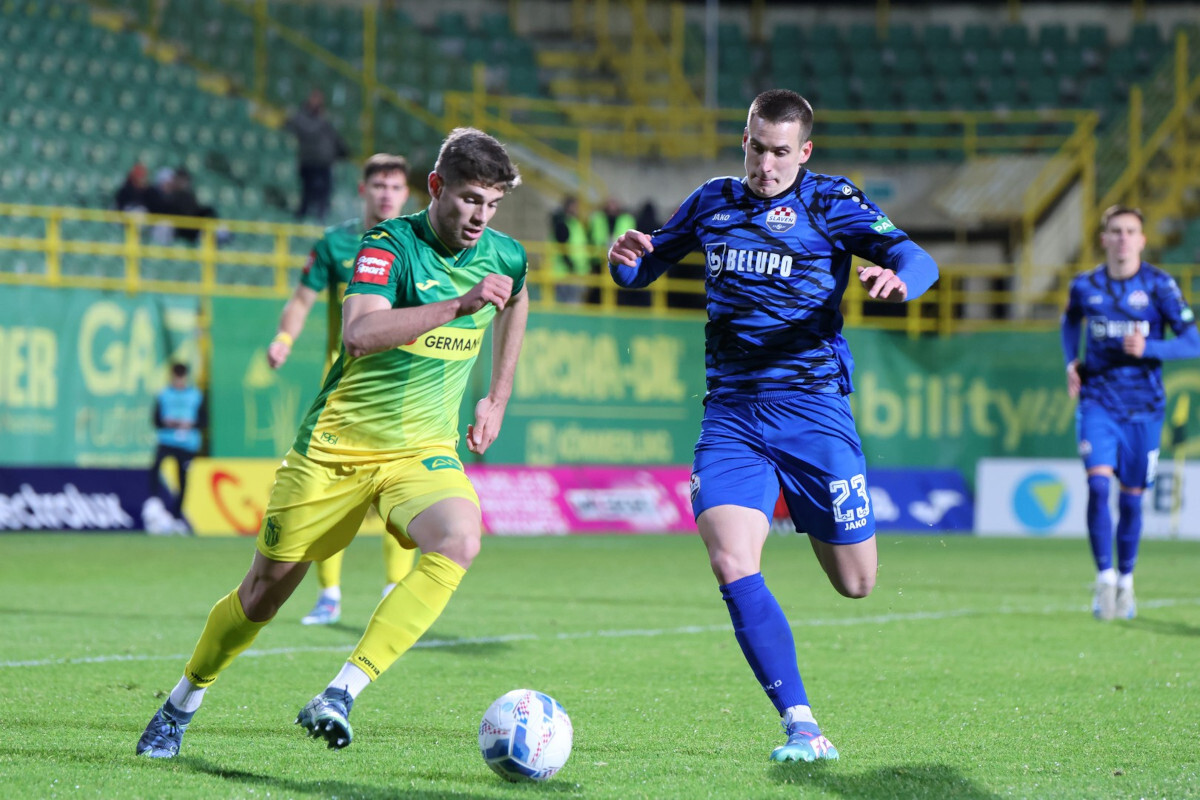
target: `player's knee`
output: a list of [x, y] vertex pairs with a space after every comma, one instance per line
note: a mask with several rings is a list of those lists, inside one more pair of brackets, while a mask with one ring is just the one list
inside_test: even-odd
[[437, 546], [430, 549], [442, 554], [464, 568], [468, 568], [481, 550], [481, 532], [478, 526], [464, 524], [454, 526], [446, 530]]
[[733, 551], [721, 549], [714, 549], [709, 552], [710, 565], [714, 575], [722, 586], [744, 577], [757, 573], [759, 570], [757, 565], [752, 563], [741, 554]]
[[873, 589], [875, 584], [875, 575], [844, 576], [840, 581], [835, 582], [835, 588], [844, 596], [853, 599], [861, 599], [867, 597]]

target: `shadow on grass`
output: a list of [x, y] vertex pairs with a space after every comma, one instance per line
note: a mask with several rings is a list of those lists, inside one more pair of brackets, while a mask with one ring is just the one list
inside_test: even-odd
[[999, 800], [999, 795], [975, 785], [955, 768], [940, 764], [899, 765], [862, 772], [848, 772], [840, 765], [828, 762], [816, 763], [797, 762], [782, 765], [777, 769], [773, 768], [769, 773], [776, 782], [783, 784], [794, 784], [835, 793], [847, 798], [928, 798], [932, 800], [951, 798], [958, 800]]
[[538, 794], [570, 792], [577, 793], [580, 786], [571, 783], [559, 782], [508, 784], [489, 774], [467, 779], [459, 774], [438, 773], [432, 772], [415, 776], [433, 782], [461, 782], [479, 783], [478, 787], [464, 791], [440, 789], [421, 790], [410, 787], [393, 787], [334, 780], [299, 780], [235, 769], [227, 769], [202, 759], [178, 756], [174, 761], [195, 771], [227, 781], [237, 786], [259, 786], [279, 792], [286, 796], [307, 795], [327, 797], [351, 797], [363, 800], [392, 800], [400, 796], [407, 798], [443, 798], [447, 797], [492, 798], [515, 791], [534, 792]]
[[1200, 637], [1200, 626], [1192, 625], [1183, 622], [1162, 620], [1139, 616], [1124, 623], [1132, 629], [1167, 635]]

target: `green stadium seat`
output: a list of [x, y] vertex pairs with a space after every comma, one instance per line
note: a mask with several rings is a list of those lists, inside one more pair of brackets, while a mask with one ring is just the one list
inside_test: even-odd
[[1025, 96], [1027, 104], [1035, 108], [1056, 108], [1060, 103], [1059, 79], [1053, 75], [1044, 74], [1030, 79], [1027, 85]]
[[948, 107], [963, 110], [974, 110], [979, 107], [975, 82], [973, 78], [963, 75], [956, 75], [944, 79], [942, 83], [942, 96], [944, 104]]
[[985, 24], [973, 23], [965, 26], [963, 30], [962, 45], [964, 51], [969, 52], [996, 47], [996, 42], [992, 26]]
[[1108, 46], [1107, 30], [1103, 25], [1091, 24], [1079, 25], [1077, 32], [1076, 42], [1082, 49], [1100, 54], [1107, 50]]
[[1009, 23], [999, 29], [996, 39], [997, 44], [1003, 49], [1018, 50], [1031, 46], [1029, 31], [1025, 25], [1020, 23]]

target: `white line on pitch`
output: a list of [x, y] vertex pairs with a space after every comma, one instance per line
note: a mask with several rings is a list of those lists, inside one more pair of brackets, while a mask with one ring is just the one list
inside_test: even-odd
[[[596, 638], [651, 638], [663, 636], [700, 634], [729, 631], [731, 626], [725, 624], [656, 629], [606, 630], [551, 634], [514, 634], [456, 639], [431, 639], [418, 641], [413, 648], [444, 648], [543, 640], [566, 640]], [[912, 621], [941, 620], [968, 616], [1075, 613], [1084, 610], [1078, 605], [1061, 605], [1036, 608], [999, 607], [988, 611], [965, 609], [937, 612], [919, 612], [825, 619], [798, 620], [789, 622], [792, 628], [881, 624]], [[185, 661], [191, 654], [158, 655], [154, 654], [113, 654], [100, 656], [19, 661], [0, 661], [0, 668], [14, 668], [125, 662], [172, 661]], [[238, 658], [249, 658], [306, 653], [349, 652], [353, 647], [339, 645], [331, 646], [291, 647], [247, 650]], [[1139, 608], [1146, 609], [1200, 604], [1200, 597], [1139, 601]]]

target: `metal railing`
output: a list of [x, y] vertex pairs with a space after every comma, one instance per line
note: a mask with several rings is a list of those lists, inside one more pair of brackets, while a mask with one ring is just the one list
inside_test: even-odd
[[[292, 291], [313, 243], [323, 231], [316, 226], [202, 218], [186, 218], [78, 208], [0, 204], [0, 218], [8, 231], [21, 230], [18, 235], [0, 235], [0, 283], [194, 295], [200, 297], [234, 296], [285, 299]], [[842, 309], [848, 325], [901, 331], [913, 336], [924, 334], [948, 335], [1020, 325], [1024, 329], [1053, 327], [1063, 306], [1069, 273], [1035, 297], [1016, 289], [1012, 264], [967, 265], [943, 264], [939, 282], [920, 299], [900, 306], [869, 301], [856, 285], [847, 290]], [[640, 301], [614, 284], [603, 268], [606, 252], [598, 247], [591, 252], [597, 272], [584, 275], [557, 275], [551, 265], [566, 252], [561, 244], [537, 241], [524, 243], [529, 255], [529, 285], [535, 309], [605, 314], [629, 304], [643, 307], [648, 316], [704, 316], [704, 263], [696, 254], [646, 289]], [[1200, 264], [1171, 268], [1190, 298], [1199, 287]], [[154, 243], [157, 230], [197, 231], [195, 245]], [[564, 285], [583, 287], [587, 296], [584, 303], [559, 303], [555, 288]], [[1019, 306], [1023, 310], [1020, 320], [1011, 316]]]

